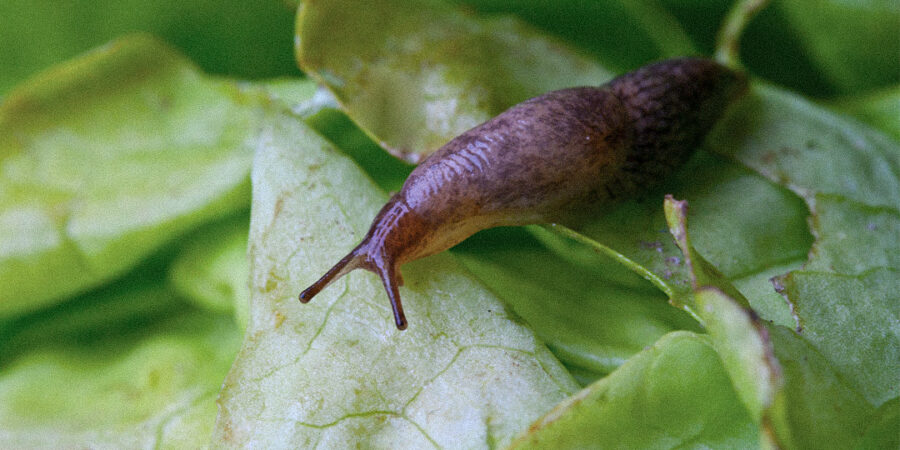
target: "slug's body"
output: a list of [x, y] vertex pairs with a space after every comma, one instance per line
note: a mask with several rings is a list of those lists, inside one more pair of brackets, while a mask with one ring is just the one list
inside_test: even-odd
[[421, 164], [410, 175], [401, 189], [380, 211], [362, 242], [321, 278], [299, 295], [304, 304], [335, 279], [359, 267], [379, 274], [392, 304], [397, 328], [406, 328], [398, 287], [402, 282], [398, 268], [404, 263], [448, 249], [481, 229], [504, 225], [519, 225], [557, 221], [585, 208], [623, 198], [655, 183], [683, 163], [700, 143], [731, 101], [747, 88], [744, 77], [710, 60], [687, 58], [660, 62], [623, 75], [600, 87], [581, 87], [554, 91], [519, 104], [450, 141]]

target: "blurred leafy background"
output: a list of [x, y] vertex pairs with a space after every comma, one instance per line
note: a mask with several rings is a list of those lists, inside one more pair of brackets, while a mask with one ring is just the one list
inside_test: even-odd
[[[293, 25], [297, 1], [262, 0], [250, 3], [237, 1], [100, 1], [72, 0], [35, 3], [23, 0], [6, 0], [0, 7], [0, 39], [4, 44], [0, 49], [0, 93], [7, 91], [17, 83], [40, 70], [123, 35], [139, 31], [148, 32], [177, 47], [208, 73], [252, 79], [299, 75], [293, 55]], [[802, 0], [775, 1], [752, 22], [744, 34], [742, 60], [756, 75], [816, 98], [827, 99], [867, 93], [896, 86], [900, 72], [897, 5], [893, 0], [858, 2], [823, 1], [814, 5]], [[573, 0], [561, 3], [551, 0], [506, 1], [502, 0], [452, 0], [481, 13], [512, 13], [543, 30], [557, 35], [596, 56], [618, 72], [636, 67], [664, 54], [659, 47], [692, 48], [698, 53], [710, 55], [714, 49], [716, 33], [732, 2], [726, 0], [658, 1]]]
[[[239, 345], [242, 328], [247, 322], [244, 254], [250, 191], [240, 168], [224, 193], [215, 191], [203, 208], [186, 219], [176, 215], [152, 239], [140, 234], [132, 240], [142, 248], [131, 260], [110, 258], [108, 250], [98, 251], [97, 258], [116, 267], [77, 287], [37, 286], [51, 293], [55, 287], [70, 293], [18, 311], [14, 304], [0, 320], [0, 374], [7, 373], [0, 395], [9, 428], [0, 431], [0, 441], [27, 448], [92, 441], [139, 447], [150, 441], [178, 448], [206, 442], [215, 412], [214, 397]], [[161, 74], [150, 79], [176, 100], [174, 119], [195, 123], [197, 128], [223, 126], [214, 115], [192, 112], [192, 104], [207, 108], [207, 97], [228, 98], [224, 107], [235, 120], [224, 126], [250, 130], [266, 119], [262, 111], [276, 98], [293, 106], [292, 95], [305, 100], [314, 90], [313, 82], [293, 83], [303, 76], [294, 57], [296, 1], [51, 1], [4, 0], [0, 5], [0, 99], [20, 85], [25, 97], [38, 91], [47, 78], [26, 80], [53, 66], [132, 32], [147, 32], [178, 49], [184, 59], [152, 43], [137, 47], [159, 57]], [[900, 6], [893, 0], [859, 2], [782, 0], [773, 2], [750, 25], [742, 39], [742, 60], [753, 75], [808, 97], [830, 109], [868, 123], [896, 141], [900, 139]], [[729, 1], [532, 0], [517, 2], [494, 0], [448, 0], [473, 15], [510, 14], [565, 41], [612, 72], [623, 72], [668, 55], [713, 53], [718, 29], [732, 5]], [[305, 120], [363, 165], [382, 188], [396, 189], [409, 167], [388, 157], [341, 112], [328, 108]], [[29, 108], [8, 98], [0, 143], [24, 129]], [[497, 255], [489, 237], [477, 237], [466, 247], [475, 265]], [[208, 172], [186, 172], [185, 179], [218, 172], [233, 160], [208, 158]], [[512, 230], [524, 253], [548, 244]], [[52, 269], [79, 278], [80, 267], [44, 269], [52, 276], [37, 279], [39, 284], [53, 284]], [[682, 317], [668, 317], [660, 328], [696, 329]], [[110, 86], [122, 86], [123, 95], [143, 93], [129, 90], [129, 82], [108, 71]], [[154, 73], [154, 68], [138, 62], [112, 68]], [[84, 105], [75, 102], [57, 111], [76, 117]], [[587, 383], [598, 375], [571, 368], [580, 381]], [[247, 148], [234, 153], [236, 168], [247, 162]], [[191, 127], [171, 126], [171, 136], [190, 135]], [[15, 230], [10, 219], [0, 222], [0, 230]], [[0, 206], [14, 196], [0, 191]], [[796, 239], [808, 248], [811, 239], [805, 235]], [[226, 139], [216, 145], [230, 148], [237, 144]], [[627, 355], [605, 367], [612, 371]], [[222, 80], [252, 80], [236, 85]], [[183, 91], [196, 92], [196, 96], [179, 97]], [[269, 93], [262, 96], [253, 88], [261, 87]], [[154, 174], [144, 173], [150, 185]]]

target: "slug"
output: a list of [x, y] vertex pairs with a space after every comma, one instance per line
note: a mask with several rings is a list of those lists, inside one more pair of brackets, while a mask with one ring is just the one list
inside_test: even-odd
[[361, 243], [298, 296], [305, 304], [330, 283], [358, 267], [379, 274], [389, 298], [398, 330], [407, 328], [398, 287], [403, 283], [399, 268], [404, 263], [446, 250], [478, 231], [489, 227], [557, 222], [574, 213], [630, 196], [656, 183], [687, 160], [731, 102], [746, 90], [747, 82], [743, 75], [707, 59], [683, 58], [656, 63], [618, 77], [600, 87], [580, 87], [558, 90], [527, 100], [451, 140], [413, 170], [402, 187], [379, 212]]

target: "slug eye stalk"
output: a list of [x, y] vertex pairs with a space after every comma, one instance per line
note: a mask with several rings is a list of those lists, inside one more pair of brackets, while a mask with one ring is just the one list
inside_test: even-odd
[[336, 280], [356, 269], [361, 268], [377, 274], [381, 279], [389, 298], [397, 328], [401, 330], [408, 328], [399, 292], [399, 286], [404, 285], [399, 270], [400, 259], [404, 252], [415, 247], [415, 243], [410, 243], [410, 239], [414, 240], [418, 237], [407, 233], [397, 233], [398, 230], [423, 229], [422, 221], [417, 219], [414, 214], [410, 214], [410, 209], [400, 197], [394, 196], [380, 211], [362, 242], [333, 266], [320, 278], [301, 293], [298, 299], [303, 303], [307, 303], [322, 290]]
[[364, 268], [379, 275], [390, 300], [396, 326], [401, 330], [406, 329], [408, 324], [404, 314], [398, 288], [403, 284], [399, 272], [394, 264], [380, 264], [373, 262], [369, 256], [360, 249], [365, 242], [344, 257], [320, 278], [301, 293], [299, 299], [301, 303], [307, 303], [321, 291], [337, 279], [358, 268]]

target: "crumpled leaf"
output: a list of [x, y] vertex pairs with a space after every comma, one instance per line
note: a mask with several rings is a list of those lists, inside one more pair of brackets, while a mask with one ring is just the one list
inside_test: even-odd
[[875, 406], [898, 395], [896, 380], [900, 350], [900, 312], [897, 308], [897, 252], [900, 242], [896, 229], [900, 229], [900, 145], [881, 134], [808, 103], [798, 97], [765, 86], [725, 121], [731, 132], [712, 137], [716, 149], [733, 157], [763, 175], [801, 194], [814, 214], [813, 231], [817, 238], [806, 267], [780, 279], [779, 288], [794, 305], [805, 337], [860, 392]]
[[[784, 327], [761, 322], [753, 312], [741, 306], [740, 298], [730, 297], [721, 291], [735, 292], [726, 281], [699, 260], [690, 243], [687, 232], [685, 203], [667, 200], [666, 213], [672, 234], [685, 254], [695, 288], [693, 308], [703, 322], [744, 405], [760, 428], [760, 439], [767, 447], [788, 448], [818, 448], [833, 446], [850, 449], [864, 438], [861, 424], [866, 422], [874, 410], [839, 373], [841, 363], [832, 363], [807, 342], [809, 335], [798, 335]], [[890, 329], [880, 323], [869, 321], [875, 330]], [[836, 294], [823, 291], [818, 298], [824, 301]], [[867, 439], [883, 439], [875, 431]]]
[[697, 253], [692, 245], [687, 224], [687, 203], [667, 197], [664, 206], [665, 215], [669, 230], [685, 258], [693, 293], [686, 306], [693, 310], [707, 331], [740, 398], [753, 420], [760, 428], [760, 440], [766, 447], [778, 447], [776, 430], [772, 429], [774, 419], [772, 410], [782, 387], [782, 378], [780, 365], [776, 359], [766, 330], [756, 314], [752, 312], [746, 299], [712, 266]]
[[[882, 135], [813, 107], [798, 99], [766, 87], [726, 119], [730, 132], [713, 135], [711, 147], [732, 155], [755, 170], [801, 195], [814, 213], [813, 234], [817, 237], [805, 267], [777, 279], [777, 287], [794, 304], [800, 327], [800, 335], [776, 326], [768, 327], [776, 356], [784, 371], [783, 401], [775, 398], [771, 415], [781, 445], [816, 448], [821, 446], [848, 448], [858, 444], [875, 408], [898, 395], [895, 375], [900, 371], [900, 314], [896, 292], [900, 291], [896, 266], [900, 223], [892, 194], [898, 187], [897, 168], [900, 150]], [[804, 148], [795, 148], [806, 139]], [[749, 372], [748, 380], [758, 375]]]
[[311, 447], [337, 444], [386, 447], [499, 446], [578, 387], [536, 337], [447, 255], [438, 255], [404, 266], [405, 286], [401, 289], [410, 329], [397, 331], [380, 281], [370, 273], [356, 271], [337, 282], [304, 306], [295, 297], [360, 239], [386, 197], [344, 156], [294, 117], [273, 115], [267, 119], [253, 169], [254, 190], [250, 243], [252, 291], [251, 317], [244, 344], [221, 391], [214, 446]]
[[385, 148], [397, 156], [416, 163], [454, 137], [498, 114], [510, 106], [553, 89], [582, 85], [599, 85], [611, 78], [611, 73], [567, 47], [564, 43], [549, 38], [513, 18], [485, 19], [467, 15], [444, 2], [436, 0], [403, 1], [383, 0], [371, 1], [346, 0], [325, 2], [304, 2], [297, 16], [297, 60], [305, 71], [315, 77], [333, 92], [349, 116]]
[[213, 80], [199, 74], [194, 66], [167, 46], [141, 35], [121, 39], [75, 60], [50, 69], [12, 92], [0, 106], [0, 286], [0, 316], [15, 315], [60, 301], [65, 296], [87, 289], [124, 272], [164, 243], [205, 222], [245, 207], [249, 201], [248, 173], [253, 151], [244, 142], [255, 132], [261, 118], [262, 97], [241, 92], [231, 83]]
[[511, 447], [516, 449], [539, 448], [567, 449], [588, 448], [751, 448], [759, 446], [752, 420], [741, 406], [717, 353], [707, 337], [684, 331], [668, 333], [657, 342], [628, 361], [609, 376], [596, 382], [560, 404], [518, 437]]
[[670, 193], [691, 203], [695, 212], [692, 221], [693, 244], [702, 256], [736, 286], [754, 309], [765, 319], [789, 326], [796, 324], [788, 304], [776, 293], [768, 278], [801, 266], [812, 242], [806, 223], [807, 210], [804, 204], [788, 190], [776, 186], [759, 176], [713, 154], [701, 151], [681, 170], [659, 187], [642, 197], [616, 206], [595, 220], [580, 225], [575, 229], [593, 245], [605, 245], [646, 269], [675, 305], [683, 306], [692, 296], [691, 275], [685, 265], [684, 257], [667, 232], [667, 223], [661, 206], [663, 193]]
[[[0, 371], [0, 448], [200, 448], [208, 443], [215, 417], [215, 395], [239, 346], [240, 333], [228, 317], [200, 314], [176, 305], [181, 301], [160, 284], [132, 279], [128, 286], [118, 285], [92, 295], [80, 304], [72, 303], [51, 311], [43, 321], [31, 321], [31, 325], [48, 332], [49, 336], [24, 330], [25, 335], [12, 335], [17, 344], [30, 346], [29, 351], [10, 360], [4, 359]], [[131, 315], [142, 320], [125, 331], [120, 329], [122, 316], [104, 317], [110, 311], [136, 311], [146, 304], [168, 307], [164, 317], [153, 317], [143, 313]], [[3, 355], [9, 355], [9, 348], [4, 348]]]
[[518, 314], [524, 318], [532, 329], [584, 384], [611, 372], [632, 356], [655, 342], [667, 332], [682, 329], [700, 331], [689, 315], [672, 309], [666, 302], [666, 297], [653, 286], [613, 260], [596, 254], [593, 250], [538, 227], [506, 228], [484, 231], [454, 248], [453, 252], [476, 276]]
[[900, 214], [893, 208], [867, 206], [835, 195], [818, 195], [815, 202], [816, 213], [812, 223], [818, 238], [811, 253], [811, 259], [802, 271], [795, 271], [777, 280], [783, 293], [795, 303], [803, 335], [876, 407], [900, 394], [896, 376], [900, 371], [900, 257]]

